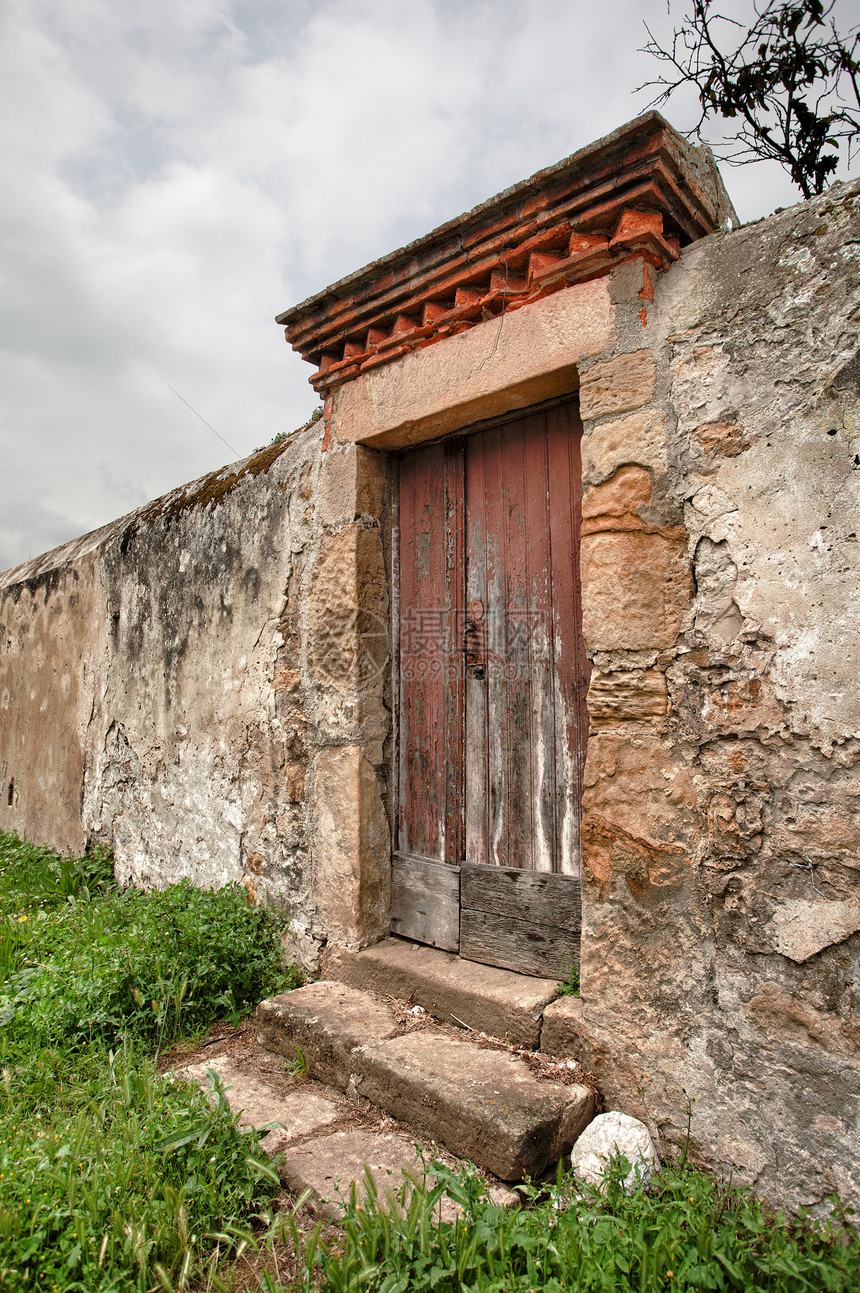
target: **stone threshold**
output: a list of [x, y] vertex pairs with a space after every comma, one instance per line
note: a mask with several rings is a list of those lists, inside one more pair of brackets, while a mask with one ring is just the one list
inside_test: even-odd
[[375, 945], [359, 951], [333, 946], [328, 948], [323, 959], [323, 977], [383, 996], [404, 1000], [419, 1006], [440, 1022], [509, 1042], [509, 1044], [563, 1058], [580, 1058], [576, 1022], [581, 1007], [578, 998], [559, 996], [557, 979], [538, 978], [466, 960], [460, 956], [397, 937], [390, 937]]

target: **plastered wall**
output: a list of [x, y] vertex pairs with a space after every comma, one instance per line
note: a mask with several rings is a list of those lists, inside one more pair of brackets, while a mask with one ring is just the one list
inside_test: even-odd
[[585, 481], [583, 571], [585, 633], [594, 667], [589, 701], [591, 724], [583, 820], [585, 898], [582, 999], [571, 1007], [570, 1046], [596, 1069], [608, 1097], [680, 1140], [691, 1109], [693, 1143], [706, 1160], [736, 1165], [741, 1177], [794, 1206], [819, 1204], [834, 1188], [857, 1206], [860, 1177], [860, 690], [856, 663], [860, 630], [860, 416], [860, 219], [856, 184], [734, 233], [714, 235], [688, 248], [645, 305], [640, 348], [582, 367]]
[[73, 853], [96, 841], [113, 845], [120, 880], [161, 886], [185, 875], [206, 888], [236, 881], [290, 907], [292, 952], [312, 966], [327, 937], [365, 943], [387, 929], [388, 835], [384, 750], [390, 731], [384, 703], [388, 647], [375, 630], [387, 623], [389, 594], [384, 553], [389, 545], [380, 521], [387, 500], [387, 463], [367, 449], [335, 446], [323, 455], [324, 427], [317, 423], [282, 444], [166, 496], [145, 508], [0, 578], [0, 826]]

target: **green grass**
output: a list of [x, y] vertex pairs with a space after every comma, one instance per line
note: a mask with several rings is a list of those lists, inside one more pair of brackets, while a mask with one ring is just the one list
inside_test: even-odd
[[[627, 1196], [621, 1183], [630, 1166], [619, 1160], [602, 1194], [560, 1173], [554, 1185], [533, 1187], [526, 1207], [505, 1211], [492, 1203], [478, 1174], [431, 1166], [436, 1183], [401, 1193], [397, 1208], [371, 1190], [366, 1204], [351, 1203], [341, 1232], [300, 1229], [292, 1210], [276, 1210], [277, 1178], [259, 1151], [256, 1136], [239, 1130], [220, 1091], [213, 1107], [202, 1093], [157, 1076], [156, 1055], [178, 1038], [199, 1037], [215, 1019], [237, 1020], [262, 997], [300, 982], [281, 970], [278, 921], [269, 910], [250, 906], [239, 886], [208, 895], [183, 884], [151, 895], [117, 888], [108, 856], [66, 859], [0, 835], [0, 1293], [148, 1293], [160, 1289], [325, 1290], [329, 1293], [462, 1293], [655, 1292], [659, 1290], [765, 1290], [792, 1293], [860, 1288], [860, 1240], [836, 1200], [830, 1224], [770, 1214], [761, 1202], [681, 1162], [667, 1167], [646, 1189]], [[459, 1202], [463, 1212], [455, 1223], [438, 1219], [443, 1192]]]
[[[769, 1214], [759, 1201], [721, 1184], [687, 1164], [666, 1167], [650, 1187], [628, 1196], [621, 1184], [631, 1167], [623, 1158], [614, 1165], [604, 1192], [578, 1185], [560, 1172], [554, 1187], [532, 1191], [533, 1206], [508, 1211], [493, 1204], [477, 1174], [456, 1175], [434, 1163], [435, 1185], [402, 1195], [403, 1207], [395, 1209], [371, 1193], [366, 1205], [350, 1207], [343, 1240], [334, 1248], [311, 1244], [302, 1287], [310, 1290], [314, 1278], [333, 1293], [402, 1293], [409, 1291], [504, 1293], [560, 1293], [563, 1289], [592, 1293], [654, 1293], [658, 1290], [771, 1290], [775, 1293], [817, 1293], [821, 1290], [856, 1290], [860, 1285], [860, 1240], [842, 1224], [824, 1227], [802, 1218], [792, 1222]], [[461, 1203], [463, 1211], [457, 1222], [439, 1223], [438, 1210], [443, 1191]]]
[[580, 996], [580, 966], [571, 956], [568, 974], [566, 978], [557, 984], [557, 992], [559, 995]]
[[240, 1132], [221, 1094], [214, 1109], [201, 1093], [157, 1076], [157, 1053], [179, 1037], [200, 1036], [216, 1018], [236, 1021], [264, 996], [297, 985], [298, 977], [281, 969], [278, 921], [267, 908], [250, 906], [239, 885], [205, 894], [184, 883], [156, 893], [117, 889], [108, 856], [65, 859], [0, 833], [0, 1289], [51, 1293], [184, 1287], [213, 1273], [212, 1262], [231, 1247], [230, 1232], [244, 1228], [277, 1192], [277, 1179], [257, 1149], [256, 1137]]

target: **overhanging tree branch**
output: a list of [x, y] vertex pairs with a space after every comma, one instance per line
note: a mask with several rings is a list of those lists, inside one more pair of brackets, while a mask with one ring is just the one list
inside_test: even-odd
[[715, 116], [740, 123], [723, 158], [734, 165], [767, 158], [780, 162], [806, 197], [822, 192], [838, 165], [840, 143], [846, 142], [849, 163], [860, 138], [860, 27], [841, 37], [832, 16], [833, 0], [756, 0], [754, 23], [747, 28], [713, 9], [713, 0], [693, 0], [687, 18], [674, 30], [670, 47], [663, 48], [645, 24], [649, 39], [643, 50], [667, 66], [667, 74], [638, 88], [662, 87], [650, 106], [662, 106], [676, 90], [688, 84], [696, 89], [701, 109], [699, 119], [689, 134], [700, 139], [706, 123]]

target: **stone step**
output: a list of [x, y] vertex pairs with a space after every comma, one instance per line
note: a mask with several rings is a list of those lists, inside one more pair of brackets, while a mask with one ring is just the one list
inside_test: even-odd
[[270, 1157], [289, 1144], [330, 1128], [346, 1116], [335, 1094], [316, 1087], [310, 1090], [307, 1084], [298, 1084], [292, 1089], [280, 1089], [239, 1065], [228, 1055], [217, 1055], [201, 1063], [189, 1064], [173, 1071], [170, 1077], [196, 1083], [215, 1100], [210, 1074], [214, 1074], [222, 1085], [231, 1110], [238, 1115], [238, 1126], [268, 1132], [261, 1138], [261, 1147]]
[[340, 982], [323, 981], [260, 1003], [256, 1017], [259, 1044], [294, 1061], [300, 1054], [311, 1075], [364, 1098], [393, 1117], [419, 1128], [460, 1157], [466, 1157], [504, 1181], [520, 1181], [524, 1175], [538, 1175], [556, 1164], [594, 1115], [594, 1099], [588, 1087], [540, 1078], [523, 1059], [503, 1049], [482, 1045], [468, 1034], [458, 1038], [435, 1026], [404, 1032], [393, 1009], [374, 995]]
[[536, 978], [462, 959], [457, 955], [394, 937], [360, 951], [331, 947], [324, 961], [325, 977], [362, 989], [414, 1002], [443, 1022], [455, 1024], [532, 1049], [539, 1049], [543, 1012], [557, 995], [557, 980]]
[[[411, 1141], [398, 1133], [383, 1133], [362, 1129], [343, 1129], [296, 1146], [283, 1155], [280, 1165], [280, 1176], [287, 1188], [298, 1197], [306, 1196], [316, 1214], [334, 1220], [342, 1218], [354, 1187], [358, 1203], [363, 1203], [368, 1197], [368, 1173], [380, 1200], [389, 1205], [396, 1204], [402, 1187], [424, 1182], [432, 1187], [435, 1178], [426, 1173], [425, 1164]], [[445, 1195], [440, 1206], [440, 1220], [453, 1221], [462, 1210]]]
[[391, 1010], [373, 996], [345, 984], [323, 981], [263, 1001], [258, 1007], [255, 1017], [258, 1042], [265, 1048], [285, 1056], [292, 1062], [306, 1060], [311, 1076], [344, 1091], [349, 1083], [353, 1052], [366, 1043], [392, 1037], [398, 1032], [398, 1024]]
[[[356, 1103], [306, 1078], [260, 1076], [258, 1057], [247, 1047], [243, 1065], [228, 1054], [218, 1054], [170, 1071], [168, 1081], [184, 1080], [200, 1086], [215, 1103], [213, 1076], [219, 1080], [240, 1127], [254, 1129], [261, 1133], [260, 1147], [273, 1161], [285, 1186], [321, 1217], [339, 1221], [355, 1187], [359, 1203], [368, 1197], [368, 1174], [381, 1201], [397, 1203], [402, 1187], [424, 1182], [431, 1188], [436, 1180], [427, 1169], [434, 1152], [431, 1146], [416, 1144], [416, 1137], [401, 1130], [355, 1126]], [[489, 1184], [490, 1198], [500, 1206], [517, 1206], [520, 1196], [499, 1184]], [[436, 1205], [440, 1220], [454, 1220], [463, 1209], [444, 1193]]]

